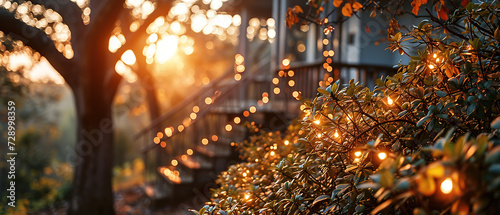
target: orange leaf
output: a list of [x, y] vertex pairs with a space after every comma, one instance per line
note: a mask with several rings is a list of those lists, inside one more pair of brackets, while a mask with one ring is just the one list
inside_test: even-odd
[[350, 3], [346, 3], [342, 9], [342, 13], [344, 16], [351, 17], [353, 12], [352, 9], [351, 5]]
[[412, 13], [416, 15], [418, 15], [419, 7], [420, 9], [421, 4], [420, 0], [413, 0], [411, 3], [412, 9]]
[[466, 7], [470, 1], [471, 0], [462, 0], [461, 4], [465, 9]]
[[441, 0], [440, 3], [436, 4], [435, 6], [437, 13], [439, 19], [446, 20], [448, 19], [448, 15], [449, 9], [445, 7], [445, 5], [443, 0]]
[[343, 2], [343, 0], [333, 0], [333, 5], [338, 8], [340, 7]]
[[369, 27], [367, 26], [365, 26], [365, 29], [367, 33], [371, 33], [371, 31]]
[[363, 5], [358, 2], [354, 1], [353, 5], [352, 6], [354, 10], [354, 11], [358, 11], [359, 9], [363, 8]]
[[294, 7], [295, 12], [298, 13], [303, 13], [303, 11], [301, 7], [297, 5]]

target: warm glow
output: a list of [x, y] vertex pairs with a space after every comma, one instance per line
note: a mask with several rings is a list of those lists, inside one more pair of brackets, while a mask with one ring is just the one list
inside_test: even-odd
[[198, 113], [199, 111], [199, 107], [198, 106], [194, 106], [192, 109], [194, 113]]
[[136, 62], [136, 58], [132, 50], [129, 50], [125, 51], [121, 57], [121, 59], [124, 63], [128, 65], [132, 65]]
[[273, 84], [277, 85], [279, 83], [279, 79], [277, 78], [273, 78], [272, 80]]
[[453, 183], [451, 179], [452, 178], [446, 178], [441, 184], [440, 188], [441, 190], [444, 194], [448, 194], [451, 193], [451, 192], [453, 188]]
[[237, 81], [241, 80], [241, 74], [235, 74], [234, 79]]
[[294, 80], [290, 80], [288, 83], [289, 86], [292, 87], [295, 85], [295, 81]]
[[248, 117], [250, 113], [248, 111], [244, 111], [243, 114], [245, 117]]
[[353, 154], [357, 157], [360, 157], [362, 153], [361, 151], [357, 151]]
[[156, 137], [153, 139], [153, 141], [156, 145], [157, 144], [160, 142], [160, 138]]
[[274, 156], [275, 154], [274, 150], [273, 152], [272, 150], [270, 153], [271, 156]]
[[279, 94], [280, 93], [280, 89], [277, 87], [275, 87], [273, 91], [275, 94]]
[[387, 103], [390, 105], [393, 105], [393, 101], [389, 96], [387, 99]]
[[321, 132], [320, 134], [319, 132], [317, 135], [318, 138], [321, 138], [322, 136]]
[[192, 119], [192, 120], [196, 119], [197, 115], [196, 113], [191, 113], [190, 115], [190, 119]]
[[247, 193], [247, 195], [246, 193], [244, 197], [247, 201], [250, 197], [250, 194]]
[[178, 161], [174, 159], [174, 160], [171, 161], [171, 163], [173, 166], [177, 166], [178, 165]]
[[169, 127], [167, 128], [165, 128], [165, 133], [167, 136], [168, 137], [172, 136], [173, 132], [173, 128]]
[[294, 96], [296, 99], [299, 95], [299, 92], [295, 91], [292, 93], [293, 98]]
[[387, 158], [387, 154], [384, 152], [380, 152], [378, 155], [379, 159], [382, 160], [383, 160]]
[[157, 137], [161, 139], [162, 137], [163, 139], [163, 133], [162, 132], [158, 132], [157, 135]]
[[203, 145], [207, 145], [209, 142], [210, 141], [206, 138], [203, 138], [201, 142], [202, 142]]
[[183, 125], [179, 125], [178, 127], [178, 131], [181, 132], [184, 130], [184, 126]]
[[282, 61], [282, 65], [286, 67], [290, 65], [290, 59], [286, 58]]
[[235, 117], [234, 120], [235, 123], [238, 124], [242, 121], [241, 120], [240, 117]]
[[175, 55], [177, 48], [179, 40], [177, 36], [173, 35], [171, 35], [158, 41], [156, 47], [156, 59], [157, 59], [159, 63], [164, 63]]
[[235, 56], [235, 63], [239, 65], [243, 63], [244, 59], [244, 57], [242, 55], [238, 54]]
[[289, 77], [293, 77], [294, 75], [294, 71], [293, 70], [289, 70], [287, 74], [288, 74]]
[[166, 142], [162, 141], [160, 144], [162, 148], [165, 148], [166, 146]]
[[193, 150], [192, 149], [188, 149], [186, 153], [189, 155], [192, 155], [193, 154]]
[[433, 58], [437, 58], [437, 54], [435, 52], [433, 55]]
[[313, 122], [317, 125], [321, 124], [320, 123], [320, 120], [316, 120]]
[[212, 99], [210, 97], [206, 97], [208, 98], [205, 98], [205, 102], [208, 106], [209, 105], [212, 103]]
[[434, 69], [435, 68], [434, 65], [430, 64], [428, 67], [431, 69]]
[[267, 97], [263, 97], [262, 100], [263, 103], [268, 103], [269, 102], [269, 98]]
[[339, 137], [339, 134], [337, 130], [336, 130], [334, 134], [334, 137], [337, 138]]
[[287, 140], [285, 140], [284, 143], [285, 145], [289, 145], [289, 141]]
[[214, 142], [218, 140], [218, 136], [216, 135], [212, 135], [212, 141], [214, 141]]
[[255, 106], [251, 106], [249, 109], [249, 110], [251, 113], [255, 113], [256, 111], [256, 107]]
[[232, 125], [228, 124], [225, 126], [226, 131], [231, 131], [232, 129]]
[[354, 164], [355, 163], [359, 162], [359, 158], [355, 158], [354, 160]]
[[117, 51], [121, 46], [122, 45], [120, 41], [117, 36], [114, 36], [114, 35], [110, 37], [108, 47], [109, 51], [113, 53]]

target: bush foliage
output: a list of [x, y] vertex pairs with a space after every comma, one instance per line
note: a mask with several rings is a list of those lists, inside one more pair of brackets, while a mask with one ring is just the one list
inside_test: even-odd
[[[389, 48], [412, 57], [408, 65], [400, 65], [397, 74], [377, 80], [373, 90], [351, 81], [343, 88], [338, 81], [318, 90], [318, 95], [312, 102], [305, 102], [306, 107], [302, 116], [283, 133], [260, 131], [248, 141], [237, 145], [244, 162], [232, 166], [220, 175], [217, 181], [220, 187], [212, 191], [212, 201], [195, 213], [202, 214], [280, 214], [428, 214], [449, 213], [500, 214], [500, 120], [499, 116], [500, 98], [500, 52], [499, 7], [496, 1], [492, 3], [465, 3], [465, 7], [456, 9], [446, 22], [441, 22], [437, 19], [425, 20], [407, 32], [401, 32], [396, 21], [392, 20], [388, 34]], [[409, 47], [418, 48], [418, 55], [410, 56]]]

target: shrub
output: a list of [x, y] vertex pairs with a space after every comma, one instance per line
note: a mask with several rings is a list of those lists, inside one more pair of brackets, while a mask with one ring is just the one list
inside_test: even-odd
[[[351, 80], [343, 89], [338, 81], [318, 90], [319, 94], [312, 102], [305, 102], [304, 114], [283, 135], [279, 132], [261, 132], [247, 141], [237, 145], [245, 162], [232, 166], [220, 175], [217, 181], [220, 187], [212, 191], [212, 201], [195, 213], [205, 214], [315, 214], [368, 214], [420, 214], [450, 212], [455, 213], [494, 214], [500, 212], [497, 203], [500, 199], [500, 117], [499, 73], [500, 64], [498, 3], [478, 3], [468, 3], [465, 8], [457, 8], [445, 23], [432, 16], [432, 22], [425, 20], [408, 32], [400, 32], [396, 20], [391, 21], [388, 39], [390, 49], [412, 57], [408, 65], [399, 65], [398, 74], [377, 80], [375, 89], [371, 90]], [[418, 55], [410, 56], [407, 46], [401, 45], [410, 42], [417, 45]]]

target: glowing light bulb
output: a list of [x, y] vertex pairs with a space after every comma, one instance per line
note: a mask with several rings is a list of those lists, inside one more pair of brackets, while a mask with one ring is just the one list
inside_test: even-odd
[[440, 189], [444, 194], [448, 194], [451, 193], [451, 192], [453, 188], [453, 183], [451, 179], [452, 178], [446, 178], [441, 184]]
[[320, 124], [320, 120], [315, 120], [314, 123], [318, 125]]
[[285, 145], [289, 145], [289, 141], [287, 140], [285, 140], [284, 143]]
[[382, 160], [383, 160], [387, 158], [387, 154], [384, 152], [380, 152], [378, 155], [379, 159]]
[[354, 164], [355, 163], [359, 162], [359, 158], [355, 158], [354, 160]]
[[174, 160], [171, 161], [172, 166], [177, 166], [178, 165], [178, 161], [174, 159]]
[[339, 137], [339, 134], [337, 130], [336, 130], [334, 134], [334, 137], [337, 138]]
[[270, 153], [271, 156], [274, 156], [275, 154], [274, 150], [273, 152], [272, 150]]
[[353, 154], [357, 157], [360, 157], [362, 153], [361, 151], [357, 151]]
[[290, 59], [287, 58], [283, 59], [282, 64], [282, 65], [286, 67], [290, 65]]
[[393, 101], [389, 96], [387, 99], [387, 103], [390, 105], [393, 105]]
[[428, 66], [430, 69], [434, 69], [435, 68], [434, 65], [432, 65], [432, 64]]
[[247, 201], [250, 197], [250, 194], [247, 193], [247, 195], [246, 193], [244, 197]]
[[318, 138], [321, 138], [322, 136], [321, 132], [320, 134], [319, 132], [317, 135]]
[[433, 55], [433, 58], [437, 58], [437, 54], [435, 52]]

